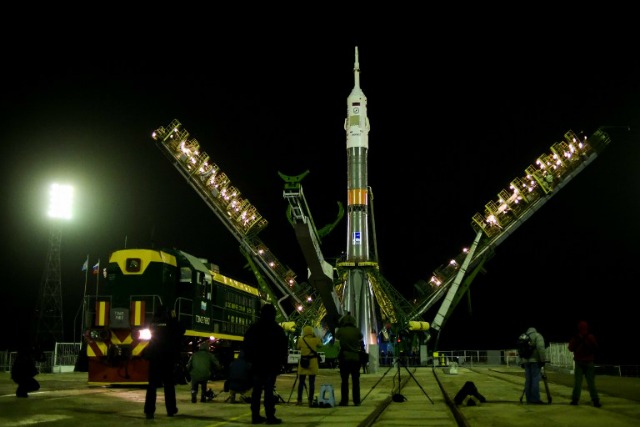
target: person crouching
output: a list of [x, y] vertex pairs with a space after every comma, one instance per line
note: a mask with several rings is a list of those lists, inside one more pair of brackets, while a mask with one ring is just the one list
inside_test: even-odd
[[206, 397], [208, 380], [211, 379], [216, 370], [221, 370], [221, 364], [214, 354], [209, 351], [209, 340], [205, 340], [199, 346], [199, 350], [193, 353], [187, 364], [187, 369], [191, 378], [191, 402], [196, 404], [199, 387], [201, 391], [201, 397], [200, 401], [203, 403], [207, 401]]
[[39, 372], [35, 364], [34, 353], [29, 347], [24, 347], [18, 351], [16, 359], [13, 364], [11, 370], [11, 378], [18, 386], [16, 390], [16, 396], [22, 398], [28, 397], [28, 393], [39, 390], [40, 386], [39, 382], [34, 378]]

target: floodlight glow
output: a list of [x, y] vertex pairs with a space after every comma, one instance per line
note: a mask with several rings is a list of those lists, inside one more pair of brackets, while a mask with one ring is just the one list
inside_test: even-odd
[[50, 203], [48, 212], [48, 216], [52, 218], [69, 219], [72, 217], [71, 208], [73, 197], [73, 187], [66, 185], [62, 185], [53, 183], [50, 188]]

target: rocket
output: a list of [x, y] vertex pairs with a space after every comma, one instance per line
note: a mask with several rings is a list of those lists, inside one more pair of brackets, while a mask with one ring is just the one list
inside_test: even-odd
[[358, 54], [358, 49], [356, 46], [355, 51], [354, 76], [354, 86], [347, 99], [347, 115], [344, 126], [346, 133], [347, 163], [347, 189], [348, 193], [347, 202], [347, 247], [346, 260], [356, 262], [369, 261], [368, 220], [368, 174], [367, 167], [368, 135], [370, 127], [367, 115], [367, 99], [360, 87], [360, 72]]
[[355, 47], [354, 86], [347, 99], [347, 115], [344, 126], [346, 133], [347, 165], [347, 240], [346, 263], [349, 267], [343, 292], [343, 308], [355, 317], [363, 334], [365, 344], [370, 355], [370, 365], [375, 373], [378, 356], [376, 312], [374, 302], [374, 296], [371, 280], [372, 271], [378, 263], [370, 259], [369, 251], [368, 220], [369, 209], [368, 202], [369, 189], [367, 164], [369, 124], [367, 114], [367, 99], [360, 87], [360, 71], [358, 53], [359, 48]]

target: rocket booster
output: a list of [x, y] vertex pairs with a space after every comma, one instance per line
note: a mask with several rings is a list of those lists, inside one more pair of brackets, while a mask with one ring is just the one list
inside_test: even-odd
[[346, 132], [348, 189], [347, 206], [347, 261], [369, 261], [368, 225], [368, 177], [367, 162], [369, 123], [367, 115], [367, 99], [360, 87], [358, 48], [355, 46], [354, 81], [354, 86], [347, 100], [347, 115], [344, 126]]

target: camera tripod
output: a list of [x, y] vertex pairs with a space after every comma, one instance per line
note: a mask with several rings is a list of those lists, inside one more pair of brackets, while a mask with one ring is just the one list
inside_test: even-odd
[[[297, 384], [299, 377], [299, 375], [296, 371], [296, 377], [292, 386], [291, 391], [287, 402], [288, 404], [290, 400], [293, 393], [296, 388], [296, 384]], [[306, 381], [304, 385], [304, 390], [308, 397], [308, 393], [307, 384]]]
[[[399, 400], [396, 401], [402, 401], [406, 400], [401, 393], [402, 386], [401, 375], [401, 367], [403, 367], [418, 386], [430, 402], [434, 404], [433, 400], [429, 396], [410, 370], [406, 367], [406, 356], [398, 356], [395, 360], [389, 367], [385, 373], [381, 377], [373, 386], [367, 393], [362, 400], [363, 402], [370, 393], [385, 377], [394, 367], [397, 367], [397, 371], [393, 378], [397, 375], [398, 379], [398, 388], [397, 393], [393, 393], [395, 399], [396, 395]], [[403, 364], [402, 359], [405, 359]]]

